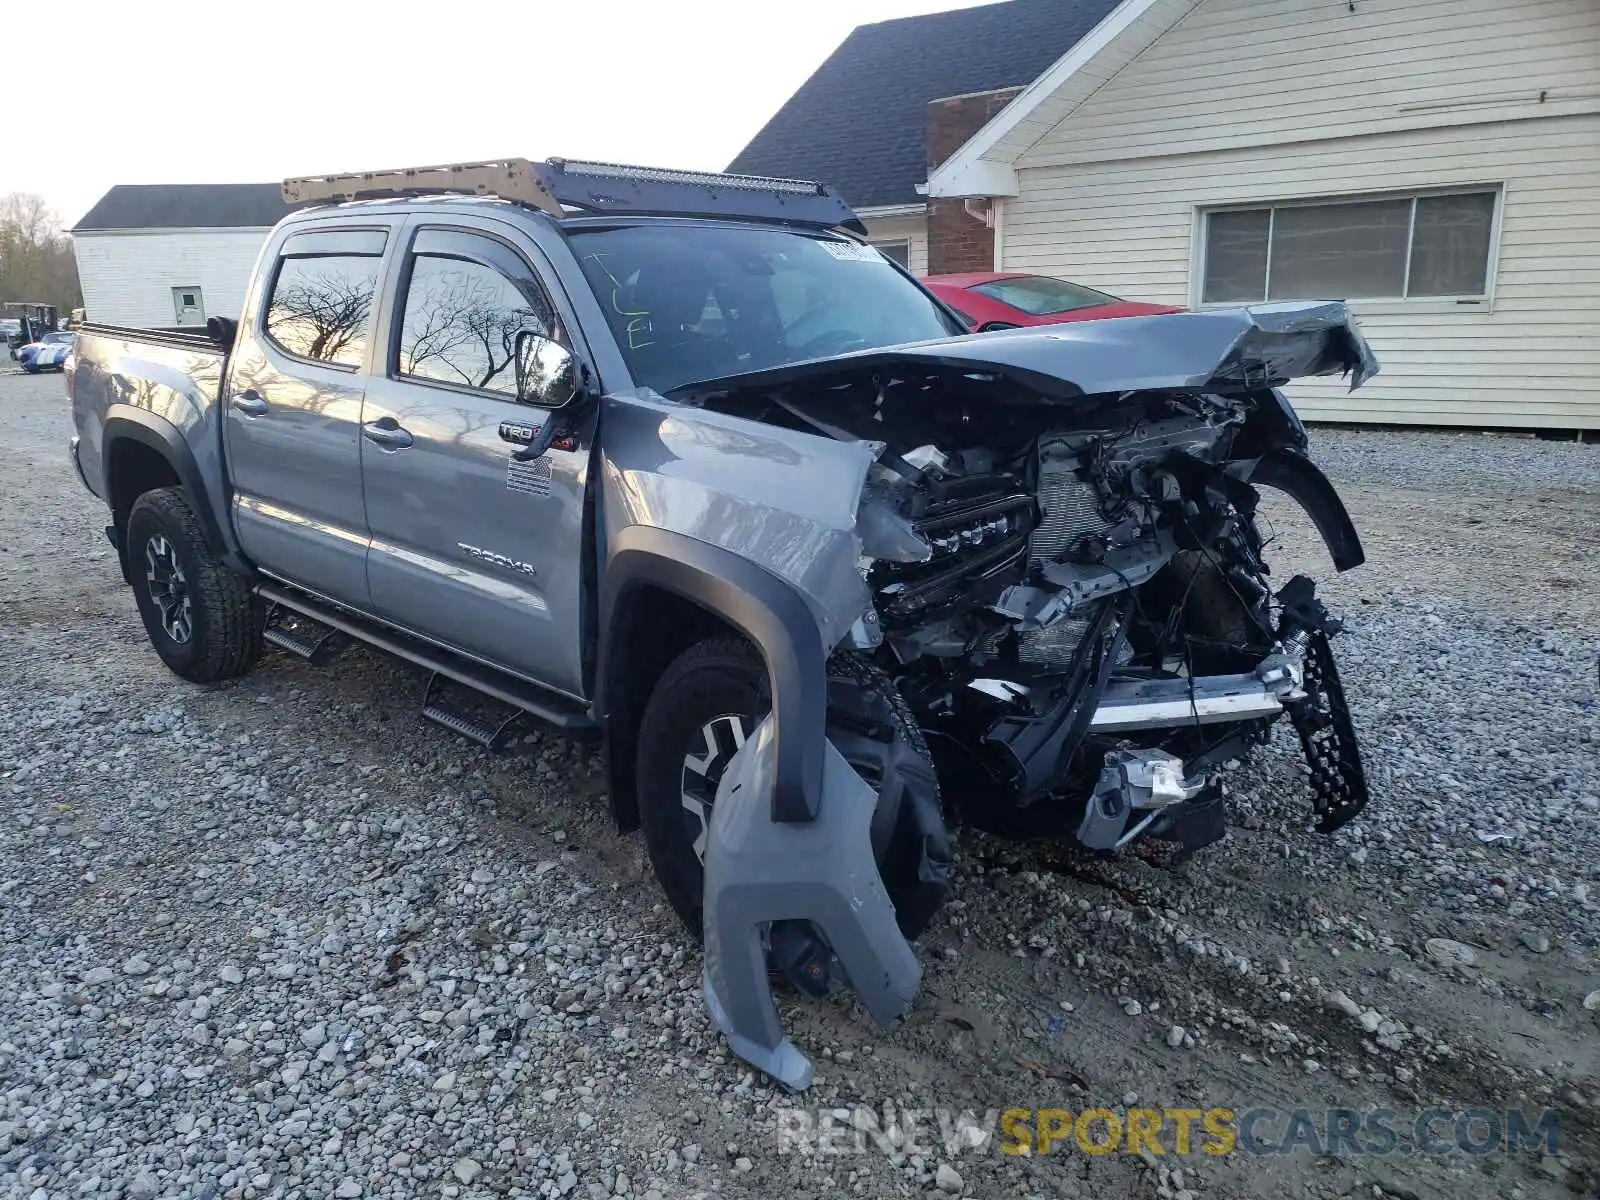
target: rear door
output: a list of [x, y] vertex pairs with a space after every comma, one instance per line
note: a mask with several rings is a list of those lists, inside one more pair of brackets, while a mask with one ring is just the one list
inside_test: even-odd
[[400, 222], [357, 227], [346, 224], [296, 226], [264, 255], [237, 336], [223, 402], [224, 437], [235, 522], [243, 551], [264, 572], [348, 606], [368, 608], [365, 561], [369, 540], [360, 479], [360, 422], [367, 372], [373, 351], [372, 320], [386, 244]]
[[524, 328], [557, 339], [581, 354], [566, 333], [574, 324], [543, 256], [517, 227], [486, 219], [418, 217], [407, 230], [409, 240], [384, 306], [386, 362], [374, 368], [363, 409], [362, 474], [371, 544], [366, 566], [373, 612], [394, 624], [578, 698], [583, 694], [582, 583], [584, 508], [594, 416], [568, 447], [556, 446], [535, 462], [519, 463], [512, 456], [549, 415], [518, 403], [512, 354], [515, 334]]

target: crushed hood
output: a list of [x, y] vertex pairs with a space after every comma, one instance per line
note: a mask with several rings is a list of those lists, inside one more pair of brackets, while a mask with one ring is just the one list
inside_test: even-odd
[[1060, 399], [1141, 390], [1234, 392], [1279, 386], [1294, 378], [1348, 374], [1352, 391], [1376, 374], [1380, 366], [1343, 302], [1282, 302], [1245, 307], [1072, 323], [958, 336], [857, 352], [686, 385], [676, 395], [819, 381], [845, 370], [898, 369], [947, 369], [1004, 375], [1044, 395]]

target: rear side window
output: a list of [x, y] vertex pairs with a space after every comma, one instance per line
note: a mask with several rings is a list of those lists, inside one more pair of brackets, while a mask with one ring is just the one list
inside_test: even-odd
[[284, 351], [298, 357], [354, 370], [364, 360], [381, 257], [361, 255], [317, 255], [281, 259], [267, 311], [265, 329], [269, 338]]

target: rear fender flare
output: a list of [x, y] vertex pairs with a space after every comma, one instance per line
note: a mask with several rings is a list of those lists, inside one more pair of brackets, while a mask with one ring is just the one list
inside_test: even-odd
[[[798, 591], [774, 574], [727, 550], [669, 530], [631, 525], [612, 538], [601, 587], [599, 628], [602, 632], [595, 710], [603, 726], [609, 728], [607, 682], [617, 664], [610, 662], [631, 590], [649, 584], [690, 600], [734, 626], [757, 648], [766, 665], [772, 700], [772, 718], [777, 741], [773, 820], [792, 823], [813, 821], [819, 811], [826, 743], [828, 653], [817, 620]], [[613, 805], [625, 805], [626, 798], [613, 796]]]
[[1327, 547], [1337, 571], [1344, 572], [1364, 564], [1365, 556], [1359, 535], [1337, 491], [1325, 475], [1308, 457], [1291, 450], [1279, 449], [1257, 459], [1248, 478], [1252, 484], [1263, 485], [1285, 493], [1297, 502], [1311, 519]]
[[108, 408], [102, 435], [102, 460], [104, 464], [106, 497], [116, 496], [116, 444], [125, 440], [139, 443], [155, 451], [167, 462], [188, 494], [210, 550], [232, 569], [244, 571], [248, 569], [230, 525], [218, 506], [222, 497], [213, 495], [207, 486], [193, 451], [178, 428], [164, 417], [132, 405], [117, 403]]

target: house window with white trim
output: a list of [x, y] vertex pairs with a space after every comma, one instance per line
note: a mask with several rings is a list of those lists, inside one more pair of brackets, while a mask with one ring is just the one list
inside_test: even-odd
[[1202, 304], [1289, 299], [1474, 299], [1487, 295], [1498, 188], [1285, 203], [1208, 211], [1203, 214]]
[[872, 244], [886, 257], [908, 269], [910, 265], [910, 242], [904, 238], [893, 240], [873, 241]]

